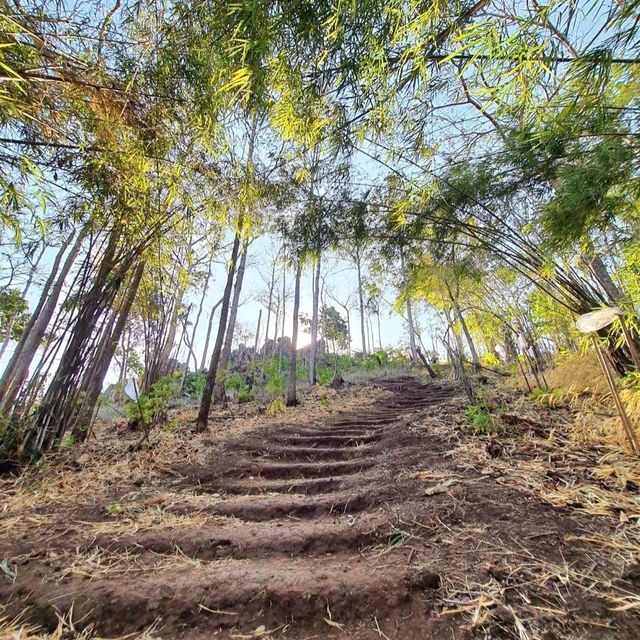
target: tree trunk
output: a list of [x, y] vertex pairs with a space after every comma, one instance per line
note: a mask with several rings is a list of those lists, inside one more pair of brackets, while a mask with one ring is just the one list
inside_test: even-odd
[[309, 377], [310, 385], [313, 386], [317, 383], [317, 345], [319, 318], [320, 277], [321, 271], [321, 256], [319, 253], [315, 267], [313, 278], [313, 301], [311, 325], [311, 336], [309, 366]]
[[[190, 343], [191, 347], [190, 352], [192, 354], [193, 360], [194, 372], [197, 371], [198, 365], [196, 357], [193, 348], [197, 330], [201, 317], [211, 275], [212, 259], [209, 259], [207, 273], [203, 287], [198, 309], [191, 334]], [[188, 368], [188, 360], [187, 362], [187, 370]]]
[[298, 320], [300, 297], [301, 262], [299, 258], [296, 265], [295, 284], [294, 291], [293, 324], [291, 346], [291, 353], [289, 367], [289, 376], [286, 397], [286, 406], [294, 406], [297, 404], [296, 383], [297, 355]]
[[258, 351], [260, 331], [261, 325], [262, 314], [262, 310], [260, 307], [259, 312], [259, 313], [256, 332], [255, 338], [254, 349], [254, 358], [257, 357]]
[[417, 352], [415, 336], [415, 330], [413, 320], [413, 315], [411, 303], [409, 299], [407, 299], [406, 306], [409, 337], [411, 359], [413, 364], [417, 366]]
[[59, 274], [58, 269], [67, 248], [73, 240], [75, 232], [70, 235], [60, 248], [53, 263], [51, 273], [46, 282], [37, 305], [0, 380], [0, 414], [6, 413], [17, 398], [20, 388], [27, 377], [31, 363], [42, 341], [56, 306], [66, 279], [80, 250], [88, 230], [86, 226], [80, 233], [65, 260]]
[[454, 303], [454, 310], [466, 339], [471, 354], [474, 372], [478, 372], [480, 369], [480, 364], [478, 355], [471, 335], [468, 329], [466, 322], [457, 302], [456, 300]]
[[211, 333], [216, 309], [223, 303], [223, 297], [212, 307], [209, 317], [208, 325], [205, 342], [200, 367], [201, 370], [205, 370], [206, 360], [210, 338]]
[[222, 300], [222, 304], [217, 335], [209, 367], [196, 425], [196, 430], [200, 432], [207, 430], [209, 413], [216, 379], [217, 371], [222, 349], [230, 303], [232, 289], [236, 265], [240, 244], [240, 232], [242, 228], [242, 220], [240, 220], [238, 230], [235, 234], [224, 293]]
[[112, 231], [92, 286], [84, 299], [76, 320], [73, 331], [61, 358], [55, 374], [46, 392], [32, 423], [23, 440], [20, 450], [46, 451], [65, 433], [69, 419], [76, 410], [79, 377], [86, 365], [87, 347], [103, 313], [108, 308], [116, 294], [124, 276], [124, 266], [115, 273], [115, 252], [119, 237], [117, 233]]
[[172, 368], [170, 362], [172, 352], [174, 348], [178, 326], [179, 315], [185, 293], [185, 289], [181, 287], [176, 294], [174, 299], [172, 311], [167, 334], [157, 364], [157, 369], [154, 375], [145, 380], [144, 390], [145, 394], [157, 380], [172, 373]]
[[236, 277], [235, 285], [233, 295], [225, 337], [218, 368], [221, 374], [217, 378], [214, 389], [214, 403], [220, 403], [224, 398], [225, 393], [224, 376], [230, 359], [240, 297], [246, 265], [248, 250], [248, 239], [243, 244], [242, 251]]
[[[279, 350], [278, 373], [280, 375], [282, 368], [282, 364], [284, 344], [285, 330], [286, 308], [286, 266], [283, 270], [283, 278], [282, 301], [282, 312], [281, 333], [281, 337]], [[277, 325], [276, 327], [276, 335], [277, 333]], [[275, 351], [275, 345], [274, 347], [274, 353]]]
[[360, 315], [362, 350], [363, 359], [367, 357], [366, 335], [365, 322], [365, 313], [364, 304], [363, 287], [361, 271], [361, 258], [358, 250], [356, 254], [357, 279], [359, 300]]
[[606, 294], [610, 303], [613, 304], [620, 302], [623, 298], [622, 292], [612, 279], [606, 266], [600, 255], [592, 248], [588, 255], [583, 255], [582, 260], [587, 268], [591, 272], [598, 283]]
[[117, 315], [117, 319], [111, 330], [106, 332], [103, 340], [97, 352], [94, 362], [86, 374], [88, 381], [82, 385], [85, 396], [77, 415], [71, 423], [73, 434], [80, 439], [85, 439], [107, 373], [114, 354], [123, 332], [138, 291], [145, 265], [142, 261], [135, 270], [125, 298]]
[[[273, 299], [273, 295], [275, 283], [275, 260], [272, 266], [272, 272], [269, 290], [267, 309], [267, 315], [265, 329], [265, 336], [264, 345], [261, 351], [263, 358], [266, 357], [266, 353], [269, 336], [269, 332]], [[277, 326], [277, 318], [276, 320], [276, 328]]]
[[[461, 310], [458, 301], [458, 294], [456, 289], [456, 294], [455, 296], [448, 283], [446, 283], [447, 292], [451, 301], [455, 316], [458, 320], [467, 342], [471, 356], [473, 365], [473, 371], [477, 373], [480, 369], [480, 364], [477, 352], [472, 338]], [[465, 356], [462, 350], [459, 357], [463, 358]]]

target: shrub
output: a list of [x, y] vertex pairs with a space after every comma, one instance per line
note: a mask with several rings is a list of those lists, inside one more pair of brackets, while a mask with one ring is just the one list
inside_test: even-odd
[[223, 374], [224, 378], [225, 389], [228, 391], [234, 391], [238, 393], [247, 388], [244, 377], [241, 373], [237, 372], [230, 373], [226, 372], [227, 373]]
[[537, 387], [531, 392], [530, 397], [531, 399], [536, 401], [545, 406], [552, 408], [563, 404], [570, 392], [566, 392], [559, 388], [550, 389], [544, 389]]
[[185, 384], [185, 391], [190, 397], [200, 398], [203, 394], [206, 381], [206, 376], [204, 372], [196, 372], [188, 375]]
[[266, 389], [271, 395], [276, 396], [284, 394], [286, 381], [284, 376], [280, 374], [274, 373], [267, 379]]
[[161, 378], [151, 386], [148, 394], [141, 394], [138, 402], [129, 402], [126, 406], [127, 413], [130, 418], [141, 420], [146, 424], [157, 424], [166, 422], [169, 405], [169, 400], [177, 394], [179, 390], [179, 386], [178, 379], [180, 375], [177, 371], [175, 374]]
[[251, 401], [256, 397], [253, 391], [247, 388], [244, 389], [242, 389], [238, 392], [237, 399], [238, 403], [246, 403]]
[[479, 400], [476, 404], [468, 405], [465, 410], [465, 416], [470, 425], [473, 432], [487, 435], [493, 433], [496, 427], [496, 419], [490, 412], [488, 405], [485, 400]]
[[267, 409], [267, 414], [270, 416], [276, 416], [285, 413], [286, 409], [286, 405], [282, 397], [276, 397], [270, 404]]

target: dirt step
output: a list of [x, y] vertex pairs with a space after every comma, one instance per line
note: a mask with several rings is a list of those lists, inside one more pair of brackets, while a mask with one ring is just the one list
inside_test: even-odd
[[293, 430], [281, 433], [304, 436], [328, 435], [354, 437], [365, 437], [370, 435], [381, 434], [385, 431], [381, 428], [367, 428], [354, 426], [350, 428], [333, 428], [327, 427], [315, 429]]
[[222, 482], [216, 489], [220, 489], [226, 493], [246, 495], [259, 495], [267, 493], [298, 494], [317, 494], [340, 490], [353, 481], [351, 476], [338, 476], [327, 478], [291, 479], [288, 480], [256, 478], [252, 477], [244, 480]]
[[355, 513], [379, 504], [384, 497], [385, 493], [382, 488], [375, 491], [365, 489], [358, 490], [348, 490], [319, 495], [289, 494], [261, 495], [236, 497], [225, 500], [211, 507], [207, 512], [219, 515], [232, 516], [243, 520], [257, 522], [288, 517], [307, 518], [333, 514], [338, 515]]
[[264, 478], [277, 478], [281, 479], [294, 478], [302, 478], [321, 477], [326, 478], [358, 473], [375, 465], [375, 461], [369, 458], [364, 458], [345, 461], [322, 463], [308, 462], [259, 463], [254, 473]]
[[[255, 523], [248, 522], [180, 531], [171, 530], [149, 531], [116, 539], [102, 535], [84, 548], [86, 552], [96, 549], [105, 549], [109, 552], [128, 552], [141, 555], [150, 552], [154, 554], [172, 555], [177, 552], [189, 558], [209, 561], [225, 557], [240, 559], [279, 556], [289, 557], [358, 551], [369, 545], [387, 543], [395, 534], [385, 515], [365, 515], [359, 516], [329, 516], [310, 521], [295, 522], [289, 519]], [[150, 556], [149, 565], [158, 562], [158, 558]]]
[[[320, 561], [315, 557], [307, 560], [287, 561], [277, 558], [254, 561], [226, 559], [196, 566], [190, 561], [161, 570], [113, 576], [87, 581], [77, 577], [63, 581], [55, 605], [63, 616], [73, 607], [73, 620], [82, 620], [82, 626], [96, 624], [94, 632], [108, 636], [140, 631], [161, 619], [162, 637], [180, 637], [183, 632], [222, 630], [232, 628], [237, 632], [251, 632], [261, 625], [271, 628], [305, 623], [305, 628], [312, 627], [326, 638], [336, 630], [325, 623], [329, 609], [333, 621], [341, 624], [358, 623], [365, 619], [374, 629], [373, 614], [382, 625], [389, 614], [397, 619], [403, 605], [411, 606], [411, 592], [406, 580], [406, 571], [390, 572], [384, 565], [391, 559], [386, 555], [383, 562], [353, 556], [333, 557]], [[50, 586], [42, 584], [28, 594], [24, 594], [25, 602], [44, 614], [49, 609], [51, 626], [55, 628], [55, 612], [50, 605]], [[83, 598], [77, 599], [77, 593], [83, 593]]]
[[374, 447], [371, 445], [364, 445], [349, 447], [322, 447], [300, 446], [294, 444], [286, 446], [272, 446], [251, 452], [249, 453], [258, 456], [265, 456], [271, 458], [281, 459], [318, 460], [333, 460], [338, 461], [369, 454]]
[[378, 417], [372, 416], [362, 417], [355, 415], [352, 417], [336, 420], [328, 421], [326, 425], [338, 427], [353, 427], [355, 426], [360, 427], [364, 426], [368, 427], [385, 426], [394, 422], [387, 417]]
[[327, 445], [341, 445], [347, 447], [353, 447], [357, 446], [361, 443], [372, 443], [380, 440], [383, 434], [373, 434], [362, 436], [324, 435], [321, 433], [318, 435], [292, 435], [285, 433], [280, 434], [274, 434], [273, 439], [281, 441], [290, 444], [298, 444], [305, 446], [310, 444]]

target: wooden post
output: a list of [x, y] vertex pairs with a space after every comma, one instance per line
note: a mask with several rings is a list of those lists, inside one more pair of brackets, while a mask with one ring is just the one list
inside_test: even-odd
[[628, 440], [635, 455], [640, 451], [633, 427], [624, 407], [605, 357], [595, 335], [591, 334], [591, 339], [596, 351], [597, 357], [606, 379], [611, 392], [622, 423]]
[[523, 377], [529, 392], [530, 393], [532, 393], [532, 389], [525, 372], [521, 362], [520, 363], [519, 354], [518, 355], [516, 351], [516, 360], [521, 373]]

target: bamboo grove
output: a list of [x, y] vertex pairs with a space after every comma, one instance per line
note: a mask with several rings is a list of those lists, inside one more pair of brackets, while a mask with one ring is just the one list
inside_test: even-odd
[[[309, 384], [317, 383], [317, 344], [321, 335], [338, 352], [363, 359], [384, 346], [370, 319], [380, 316], [384, 286], [395, 290], [394, 308], [406, 324], [410, 359], [428, 366], [426, 334], [449, 353], [467, 354], [474, 366], [518, 361], [518, 335], [538, 371], [558, 352], [579, 349], [574, 317], [608, 304], [624, 308], [634, 337], [640, 282], [637, 127], [640, 110], [639, 4], [634, 0], [597, 1], [424, 0], [215, 1], [1, 1], [0, 21], [0, 211], [2, 371], [0, 390], [2, 456], [23, 459], [51, 448], [69, 434], [85, 439], [110, 368], [123, 380], [134, 370], [142, 394], [176, 370], [175, 350], [186, 348], [187, 370], [203, 372], [197, 430], [207, 429], [212, 404], [223, 402], [246, 269], [256, 239], [269, 237], [276, 250], [268, 263], [252, 359], [277, 358], [288, 388], [278, 390], [287, 404], [296, 404], [297, 341], [305, 325], [310, 333]], [[340, 255], [354, 271], [354, 295], [346, 300], [322, 292], [323, 262], [328, 255]], [[633, 361], [616, 325], [599, 337], [622, 375]], [[420, 327], [420, 308], [436, 309], [442, 322], [436, 327]], [[313, 301], [311, 317], [301, 316], [301, 293], [308, 281]], [[225, 280], [213, 282], [211, 265], [224, 265]], [[290, 359], [283, 365], [282, 345], [290, 338]], [[205, 347], [196, 345], [196, 331], [206, 328]]]

